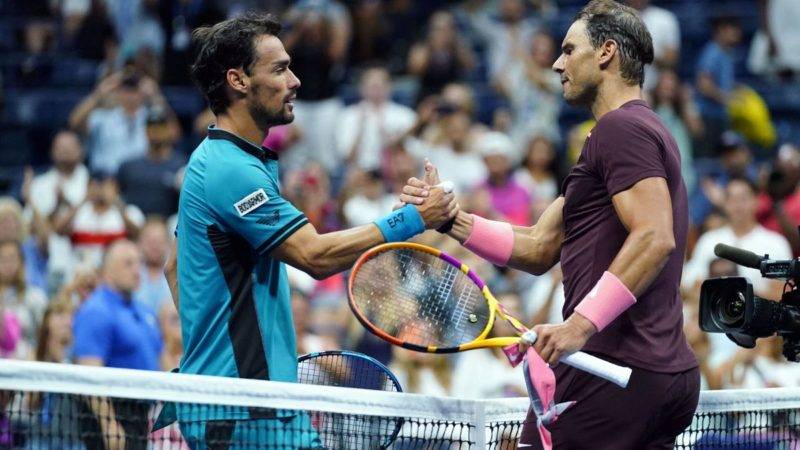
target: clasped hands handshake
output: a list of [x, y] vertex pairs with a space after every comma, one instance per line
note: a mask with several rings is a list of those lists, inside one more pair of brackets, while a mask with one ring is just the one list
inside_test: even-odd
[[435, 229], [439, 228], [455, 218], [460, 208], [453, 191], [452, 184], [447, 182], [443, 183], [439, 180], [438, 169], [426, 159], [425, 164], [425, 174], [422, 180], [413, 177], [409, 179], [400, 196], [400, 202], [394, 207], [396, 209], [406, 204], [415, 205], [427, 229]]
[[[406, 204], [413, 205], [418, 209], [427, 229], [438, 229], [456, 217], [461, 209], [450, 186], [441, 182], [436, 166], [425, 160], [425, 173], [423, 179], [411, 178], [407, 181], [399, 198], [401, 203], [396, 206], [400, 207]], [[534, 326], [531, 331], [522, 337], [518, 348], [522, 353], [531, 345], [543, 359], [552, 365], [557, 364], [561, 357], [579, 350], [585, 345], [590, 336], [597, 331], [593, 324], [579, 314], [573, 314], [564, 323], [554, 324], [539, 324]]]

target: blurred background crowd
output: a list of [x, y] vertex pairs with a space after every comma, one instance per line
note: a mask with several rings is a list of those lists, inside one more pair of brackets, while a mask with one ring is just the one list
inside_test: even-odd
[[[589, 113], [563, 104], [559, 77], [549, 68], [559, 53], [560, 42], [583, 0], [299, 0], [6, 0], [0, 8], [0, 357], [72, 363], [75, 347], [113, 352], [115, 343], [102, 341], [95, 311], [82, 311], [85, 301], [110, 289], [132, 293], [138, 314], [154, 328], [155, 360], [140, 365], [109, 356], [103, 363], [166, 370], [176, 367], [181, 355], [180, 325], [162, 269], [171, 244], [183, 167], [213, 118], [187, 75], [192, 56], [191, 30], [255, 8], [272, 12], [285, 24], [282, 38], [301, 83], [292, 124], [271, 129], [264, 144], [280, 153], [283, 193], [323, 232], [368, 223], [388, 212], [408, 177], [420, 175], [424, 157], [437, 165], [443, 178], [455, 181], [462, 207], [486, 217], [531, 226], [556, 195], [593, 125]], [[783, 361], [778, 339], [761, 339], [756, 350], [741, 350], [724, 336], [703, 334], [697, 325], [699, 285], [707, 277], [737, 274], [751, 278], [757, 295], [779, 300], [784, 285], [714, 257], [713, 246], [720, 241], [779, 259], [800, 256], [800, 51], [800, 3], [795, 0], [628, 0], [640, 12], [653, 37], [656, 63], [646, 71], [646, 97], [680, 144], [685, 182], [690, 194], [691, 236], [683, 279], [686, 335], [701, 362], [704, 388], [800, 386], [800, 365]], [[413, 353], [392, 347], [364, 332], [347, 309], [344, 274], [320, 281], [290, 269], [299, 353], [340, 348], [362, 351], [390, 365], [407, 391], [465, 397], [524, 396], [522, 378], [498, 352], [482, 350], [451, 357]], [[451, 252], [474, 266], [504, 303], [530, 324], [561, 321], [563, 291], [558, 267], [540, 278], [494, 266], [469, 254], [449, 238], [428, 232], [418, 239]]]

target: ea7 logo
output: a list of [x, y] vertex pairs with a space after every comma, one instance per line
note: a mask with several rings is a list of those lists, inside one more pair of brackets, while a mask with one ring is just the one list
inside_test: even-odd
[[255, 191], [234, 204], [236, 210], [240, 217], [242, 217], [264, 204], [269, 200], [263, 188]]

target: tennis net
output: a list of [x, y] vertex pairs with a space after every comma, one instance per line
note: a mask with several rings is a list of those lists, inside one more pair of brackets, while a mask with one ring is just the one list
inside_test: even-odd
[[[4, 360], [0, 364], [0, 449], [62, 449], [73, 450], [116, 449], [248, 449], [259, 450], [315, 448], [336, 449], [364, 449], [435, 450], [474, 449], [515, 450], [529, 403], [527, 399], [468, 400], [346, 388], [187, 375]], [[721, 448], [774, 449], [800, 448], [800, 389], [704, 392], [693, 425], [678, 439], [676, 449], [712, 449]], [[167, 426], [152, 433], [155, 424]]]

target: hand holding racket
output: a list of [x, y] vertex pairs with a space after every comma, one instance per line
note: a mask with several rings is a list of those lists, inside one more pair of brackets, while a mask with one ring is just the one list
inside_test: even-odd
[[[519, 343], [520, 336], [529, 331], [519, 320], [510, 315], [494, 297], [485, 284], [471, 269], [453, 257], [434, 248], [412, 243], [402, 242], [379, 245], [369, 250], [357, 260], [348, 281], [349, 305], [358, 319], [370, 332], [391, 343], [414, 351], [436, 353], [450, 353], [480, 348], [503, 347]], [[602, 377], [623, 387], [627, 385], [631, 370], [581, 352], [576, 352], [562, 357], [560, 361]], [[487, 338], [498, 316], [511, 324], [519, 336]]]

